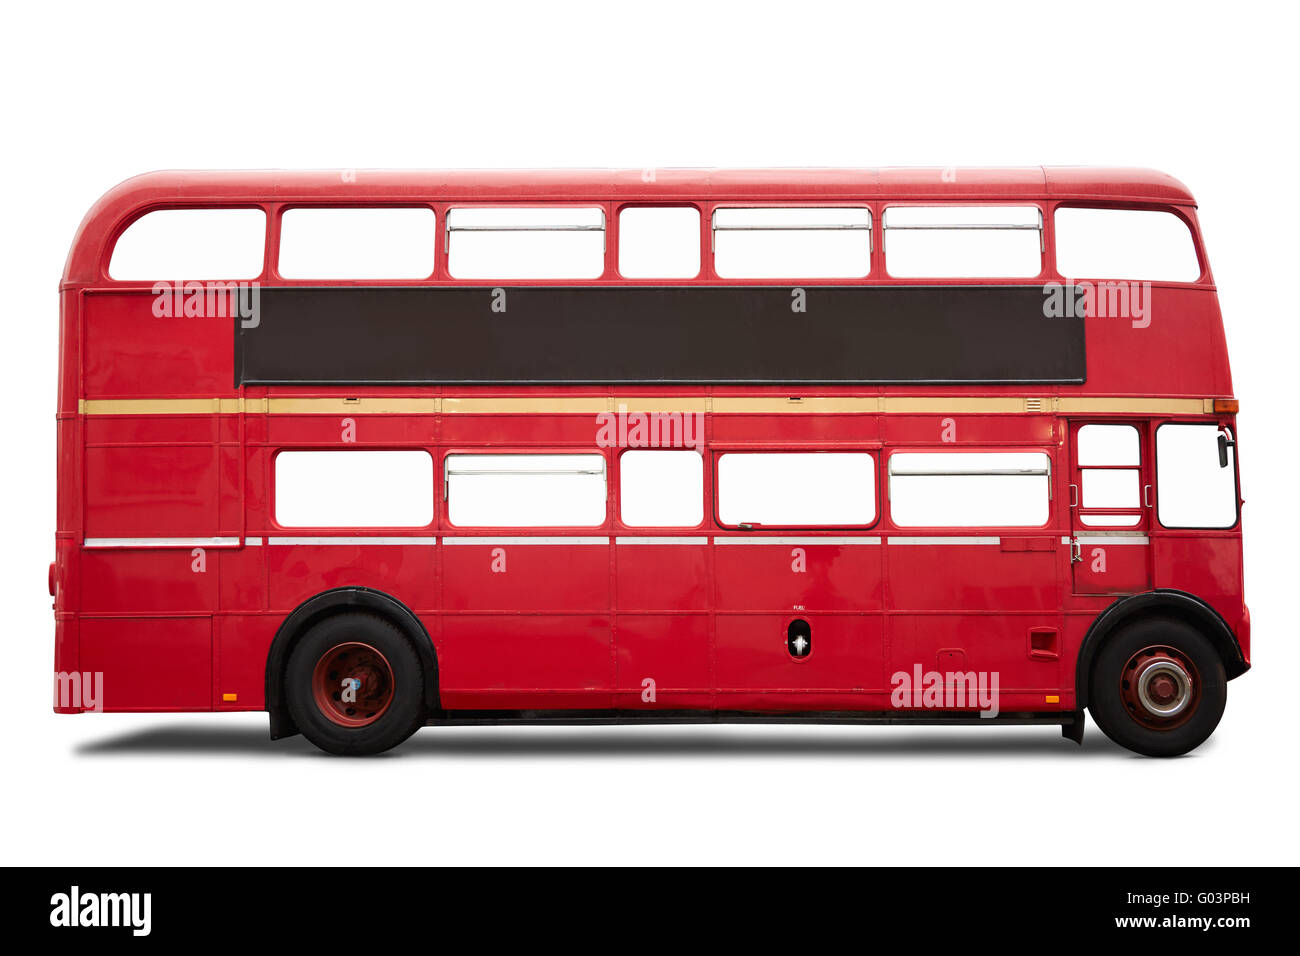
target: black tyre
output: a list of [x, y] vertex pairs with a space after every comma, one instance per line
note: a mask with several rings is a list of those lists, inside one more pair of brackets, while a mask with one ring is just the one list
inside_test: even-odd
[[1152, 617], [1128, 624], [1107, 639], [1094, 661], [1090, 678], [1089, 709], [1099, 727], [1108, 737], [1125, 748], [1147, 756], [1178, 756], [1189, 752], [1205, 741], [1218, 725], [1226, 703], [1226, 677], [1222, 660], [1208, 639], [1194, 627], [1174, 619]]
[[293, 647], [285, 672], [285, 694], [289, 712], [300, 731], [316, 746], [330, 753], [344, 755], [378, 754], [400, 744], [425, 722], [423, 698], [424, 676], [419, 656], [401, 631], [386, 619], [369, 613], [349, 612], [331, 616], [314, 625]]

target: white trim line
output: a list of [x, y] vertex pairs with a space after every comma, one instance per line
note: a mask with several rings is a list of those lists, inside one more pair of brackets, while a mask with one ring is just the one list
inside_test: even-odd
[[262, 537], [245, 537], [244, 542], [245, 546], [261, 546], [265, 543]]
[[269, 545], [282, 545], [286, 546], [303, 545], [335, 545], [339, 546], [354, 545], [435, 545], [437, 538], [430, 536], [307, 536], [305, 537], [268, 537], [265, 542]]
[[499, 537], [459, 536], [455, 537], [443, 537], [442, 541], [444, 545], [609, 545], [610, 537], [586, 536], [521, 536]]
[[751, 536], [716, 536], [714, 540], [716, 545], [881, 545], [881, 538], [877, 536]]
[[617, 545], [707, 545], [709, 540], [707, 536], [620, 536], [615, 539]]
[[1149, 545], [1149, 539], [1147, 535], [1129, 534], [1103, 535], [1077, 535], [1077, 543], [1084, 544], [1135, 545]]
[[994, 536], [922, 536], [918, 537], [906, 536], [891, 536], [887, 539], [889, 545], [1000, 545], [1002, 538]]
[[151, 538], [125, 538], [85, 538], [83, 544], [84, 548], [167, 548], [171, 547], [182, 548], [207, 547], [238, 547], [240, 543], [239, 537]]

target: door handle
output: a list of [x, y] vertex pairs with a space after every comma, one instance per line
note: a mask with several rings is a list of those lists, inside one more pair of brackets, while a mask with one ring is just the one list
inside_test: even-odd
[[1078, 485], [1073, 483], [1069, 485], [1070, 495], [1070, 508], [1076, 508], [1078, 505]]
[[1070, 540], [1071, 558], [1070, 556], [1071, 563], [1077, 563], [1082, 562], [1082, 550], [1080, 541], [1076, 538], [1071, 538]]
[[1151, 508], [1150, 494], [1151, 490], [1151, 484], [1146, 484], [1143, 488], [1143, 503], [1146, 508]]

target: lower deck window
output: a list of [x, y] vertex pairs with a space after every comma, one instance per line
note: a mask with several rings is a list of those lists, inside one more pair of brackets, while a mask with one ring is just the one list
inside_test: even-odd
[[1215, 424], [1163, 424], [1156, 431], [1158, 515], [1161, 525], [1171, 528], [1230, 528], [1237, 523], [1238, 503], [1234, 454], [1235, 447], [1226, 433]]
[[424, 450], [396, 451], [282, 451], [274, 459], [275, 522], [284, 527], [424, 527], [432, 522], [434, 494], [432, 457]]
[[1080, 427], [1077, 436], [1077, 460], [1080, 484], [1077, 517], [1082, 526], [1120, 528], [1138, 526], [1142, 521], [1140, 437], [1136, 426], [1124, 424], [1088, 424]]
[[536, 454], [501, 454], [497, 455], [449, 455], [445, 462], [448, 517], [453, 525], [472, 527], [595, 527], [604, 523], [606, 512], [606, 477], [604, 456], [597, 454], [548, 455]]
[[1045, 453], [957, 452], [898, 453], [891, 456], [889, 464], [889, 487], [891, 515], [895, 526], [907, 527], [1041, 527], [1048, 520], [1050, 503], [1050, 461]]
[[703, 519], [703, 458], [696, 451], [632, 450], [623, 453], [620, 459], [620, 516], [623, 523], [631, 527], [696, 527]]
[[718, 514], [722, 524], [786, 527], [835, 526], [866, 526], [876, 518], [874, 458], [868, 453], [727, 453], [718, 459]]

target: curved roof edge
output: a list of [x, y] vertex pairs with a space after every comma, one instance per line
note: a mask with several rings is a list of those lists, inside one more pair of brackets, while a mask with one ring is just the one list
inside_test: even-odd
[[109, 190], [90, 208], [77, 231], [65, 267], [63, 282], [97, 281], [100, 257], [121, 230], [142, 212], [152, 208], [189, 205], [329, 201], [339, 202], [468, 201], [735, 200], [914, 200], [1067, 199], [1158, 204], [1196, 205], [1189, 189], [1174, 177], [1151, 169], [1114, 167], [971, 167], [728, 169], [667, 168], [639, 169], [324, 170], [156, 171], [130, 178]]

